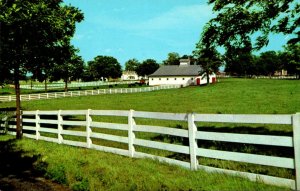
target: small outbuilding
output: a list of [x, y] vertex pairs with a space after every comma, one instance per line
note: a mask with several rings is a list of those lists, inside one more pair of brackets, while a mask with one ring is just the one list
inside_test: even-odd
[[141, 79], [137, 74], [135, 71], [123, 71], [121, 78], [123, 81], [130, 80], [137, 80]]
[[[207, 84], [207, 79], [203, 76], [205, 75], [200, 76], [199, 74], [202, 73], [202, 68], [198, 65], [190, 65], [190, 61], [187, 59], [181, 59], [180, 61], [180, 65], [170, 65], [162, 66], [153, 73], [154, 74], [149, 75], [149, 84], [150, 86], [161, 85], [183, 85], [187, 86], [192, 85], [198, 85]], [[209, 82], [211, 83], [215, 83], [216, 81], [216, 75], [212, 73], [209, 77]]]

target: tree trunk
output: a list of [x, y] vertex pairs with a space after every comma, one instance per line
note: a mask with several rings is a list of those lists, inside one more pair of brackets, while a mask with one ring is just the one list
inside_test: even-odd
[[207, 83], [208, 86], [209, 84], [209, 73], [210, 72], [206, 71]]
[[45, 92], [47, 92], [47, 77], [45, 80]]
[[67, 92], [68, 90], [68, 80], [64, 80], [65, 84], [64, 91]]
[[19, 75], [19, 70], [18, 66], [17, 66], [14, 71], [14, 81], [15, 85], [16, 101], [16, 137], [17, 139], [21, 139], [22, 138], [22, 134], [21, 117], [21, 107], [20, 92]]

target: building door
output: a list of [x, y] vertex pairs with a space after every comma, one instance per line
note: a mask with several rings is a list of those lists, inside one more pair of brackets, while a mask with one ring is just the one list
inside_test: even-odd
[[197, 85], [200, 85], [200, 78], [197, 78], [196, 81]]
[[212, 83], [216, 83], [216, 77], [212, 77]]

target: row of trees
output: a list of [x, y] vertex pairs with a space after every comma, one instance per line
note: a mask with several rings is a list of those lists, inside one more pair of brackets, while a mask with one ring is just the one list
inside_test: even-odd
[[135, 71], [139, 76], [145, 76], [149, 75], [153, 73], [159, 68], [159, 64], [153, 59], [147, 59], [142, 62], [140, 62], [136, 59], [129, 59], [125, 64], [125, 70], [131, 71]]
[[246, 76], [261, 75], [274, 75], [275, 71], [283, 70], [287, 71], [289, 75], [295, 75], [299, 76], [300, 68], [300, 44], [293, 45], [289, 45], [285, 47], [284, 51], [271, 51], [263, 52], [258, 56], [251, 54], [251, 52], [247, 53], [242, 53], [233, 57], [224, 57], [225, 64], [225, 72], [226, 72], [232, 75]]
[[[214, 60], [218, 55], [217, 48], [221, 47], [225, 49], [224, 60], [226, 64], [226, 70], [231, 73], [239, 75], [250, 75], [259, 74], [270, 75], [274, 70], [281, 69], [287, 69], [290, 74], [296, 74], [300, 80], [300, 62], [299, 57], [300, 29], [300, 4], [298, 0], [279, 0], [275, 1], [263, 0], [229, 0], [225, 1], [213, 0], [208, 0], [208, 4], [212, 5], [214, 13], [216, 16], [207, 23], [204, 28], [199, 41], [194, 52], [195, 57], [199, 60], [205, 60], [208, 62], [202, 62], [202, 67], [208, 72], [220, 64]], [[258, 58], [251, 54], [257, 51], [269, 44], [269, 34], [279, 33], [287, 35], [291, 37], [286, 46], [285, 51], [281, 53], [271, 52], [262, 53]]]

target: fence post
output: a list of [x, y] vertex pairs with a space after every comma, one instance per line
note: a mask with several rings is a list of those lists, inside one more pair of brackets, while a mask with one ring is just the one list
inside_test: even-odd
[[63, 129], [62, 123], [63, 121], [63, 117], [61, 115], [61, 110], [59, 110], [58, 113], [58, 142], [60, 145], [63, 141], [62, 133]]
[[135, 125], [136, 125], [135, 121], [133, 117], [133, 114], [134, 110], [130, 110], [129, 112], [128, 119], [128, 144], [129, 156], [132, 157], [134, 156], [135, 149], [133, 143], [134, 143], [135, 135], [133, 130]]
[[188, 129], [189, 141], [190, 159], [190, 166], [191, 170], [197, 170], [198, 161], [197, 158], [197, 147], [198, 149], [196, 137], [197, 128], [194, 122], [194, 115], [193, 113], [189, 113], [188, 116]]
[[88, 109], [86, 115], [86, 126], [87, 140], [86, 139], [87, 143], [87, 148], [91, 148], [92, 142], [91, 138], [90, 138], [92, 131], [90, 127], [91, 125], [92, 119], [90, 115], [90, 113], [91, 109]]
[[36, 110], [35, 116], [36, 122], [36, 140], [39, 140], [40, 135], [39, 131], [40, 127], [40, 119], [39, 110]]
[[295, 190], [300, 190], [300, 113], [297, 113], [293, 115], [292, 120], [293, 118], [292, 124], [293, 122], [293, 135], [294, 153], [294, 158], [295, 172], [296, 176], [295, 181]]
[[4, 131], [6, 135], [8, 133], [9, 123], [9, 117], [7, 116], [3, 119], [5, 120], [4, 123]]

